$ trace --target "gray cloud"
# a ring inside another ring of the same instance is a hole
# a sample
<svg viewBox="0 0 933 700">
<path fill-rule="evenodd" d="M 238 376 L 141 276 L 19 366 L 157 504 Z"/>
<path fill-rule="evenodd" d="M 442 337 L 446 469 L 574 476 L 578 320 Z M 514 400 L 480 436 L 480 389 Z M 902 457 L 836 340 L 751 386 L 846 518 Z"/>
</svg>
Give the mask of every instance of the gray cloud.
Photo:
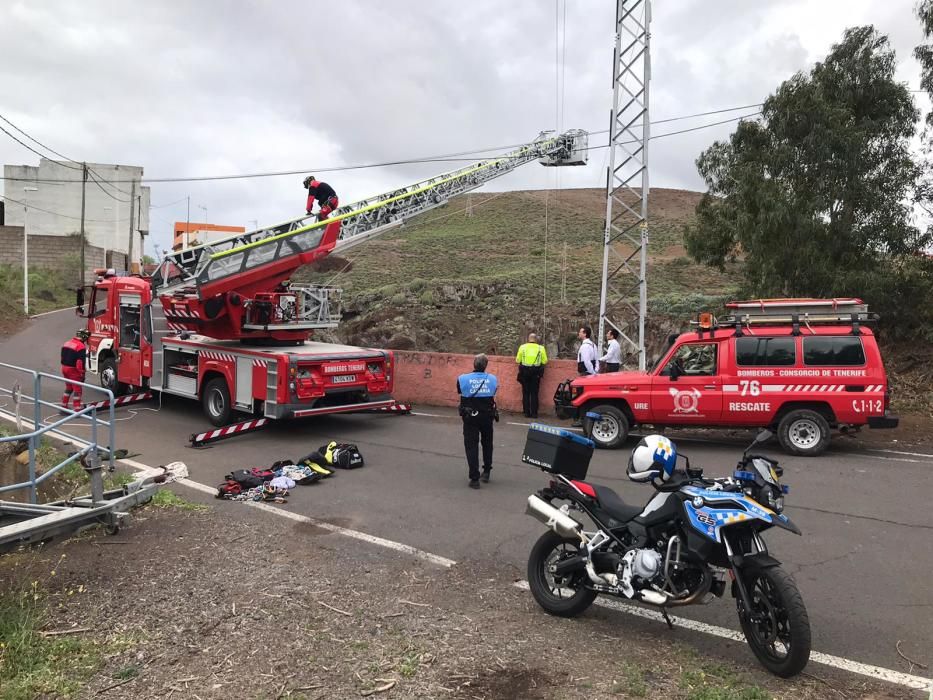
<svg viewBox="0 0 933 700">
<path fill-rule="evenodd" d="M 214 174 L 306 168 L 424 156 L 524 141 L 555 125 L 555 3 L 528 0 L 462 3 L 415 0 L 396 5 L 361 0 L 327 4 L 287 2 L 187 3 L 176 1 L 130 3 L 102 0 L 69 3 L 35 0 L 6 3 L 0 36 L 0 112 L 43 141 L 73 158 L 144 166 L 149 177 Z M 660 118 L 761 101 L 779 82 L 821 57 L 847 26 L 870 22 L 889 34 L 903 61 L 903 80 L 919 81 L 909 52 L 921 36 L 909 0 L 885 3 L 787 0 L 766 3 L 741 0 L 689 1 L 654 3 L 652 113 Z M 603 130 L 609 122 L 613 2 L 568 1 L 563 126 Z M 213 223 L 275 222 L 300 213 L 303 202 L 299 176 L 261 180 L 153 185 L 152 200 L 155 207 L 191 195 L 193 213 L 202 204 Z M 732 131 L 727 125 L 652 142 L 652 185 L 701 188 L 693 163 L 701 149 Z M 347 202 L 458 166 L 433 163 L 325 175 Z M 594 150 L 589 167 L 558 172 L 530 165 L 492 184 L 491 189 L 555 187 L 602 186 L 606 150 Z M 152 210 L 154 239 L 165 246 L 171 221 L 185 218 L 184 203 Z M 0 163 L 34 163 L 38 159 L 5 137 L 0 140 Z M 655 134 L 704 122 L 696 120 L 657 126 Z"/>
</svg>

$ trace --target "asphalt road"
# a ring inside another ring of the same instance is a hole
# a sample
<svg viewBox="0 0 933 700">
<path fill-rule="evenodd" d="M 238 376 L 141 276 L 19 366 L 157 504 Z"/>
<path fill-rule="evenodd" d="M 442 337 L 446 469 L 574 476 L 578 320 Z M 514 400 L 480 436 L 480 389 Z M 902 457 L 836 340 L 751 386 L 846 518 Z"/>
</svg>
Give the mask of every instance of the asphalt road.
<svg viewBox="0 0 933 700">
<path fill-rule="evenodd" d="M 195 450 L 187 447 L 187 435 L 210 427 L 197 404 L 167 396 L 158 411 L 120 409 L 117 445 L 140 455 L 134 459 L 153 466 L 177 460 L 185 461 L 194 480 L 213 485 L 232 469 L 271 464 L 275 460 L 300 457 L 330 440 L 358 443 L 368 463 L 364 469 L 337 473 L 333 479 L 298 489 L 282 508 L 417 547 L 459 561 L 493 558 L 513 568 L 515 580 L 524 578 L 527 553 L 543 527 L 523 513 L 526 496 L 546 483 L 545 475 L 519 462 L 526 429 L 519 418 L 504 417 L 496 429 L 493 481 L 478 491 L 468 490 L 459 419 L 453 411 L 428 407 L 416 409 L 436 415 L 369 415 L 325 417 L 275 425 L 264 431 Z M 803 538 L 776 529 L 765 536 L 773 553 L 797 579 L 810 615 L 814 649 L 866 663 L 907 671 L 895 648 L 897 641 L 911 658 L 930 664 L 933 647 L 933 512 L 929 500 L 933 490 L 933 455 L 913 455 L 879 451 L 859 451 L 844 440 L 836 440 L 829 452 L 819 459 L 792 458 L 773 447 L 770 452 L 781 460 L 790 489 L 786 513 L 802 528 Z M 34 320 L 24 331 L 0 344 L 0 361 L 57 373 L 59 346 L 77 327 L 73 315 L 66 311 Z M 653 494 L 650 487 L 629 483 L 624 474 L 628 451 L 596 452 L 587 479 L 616 488 L 627 501 L 644 502 Z M 730 474 L 744 444 L 712 443 L 672 434 L 678 448 L 713 476 Z M 732 600 L 719 600 L 708 606 L 679 610 L 684 616 L 731 628 L 738 628 Z M 0 368 L 0 385 L 9 386 L 10 373 Z M 706 639 L 707 648 L 722 641 Z"/>
</svg>

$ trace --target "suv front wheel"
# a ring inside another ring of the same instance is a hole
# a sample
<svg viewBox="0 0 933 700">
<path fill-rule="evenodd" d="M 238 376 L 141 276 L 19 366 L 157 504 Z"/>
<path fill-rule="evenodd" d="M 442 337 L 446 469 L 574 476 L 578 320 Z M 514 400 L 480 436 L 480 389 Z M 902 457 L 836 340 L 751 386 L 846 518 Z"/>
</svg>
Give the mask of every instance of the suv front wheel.
<svg viewBox="0 0 933 700">
<path fill-rule="evenodd" d="M 826 418 L 816 411 L 805 409 L 800 409 L 789 412 L 780 422 L 777 433 L 779 441 L 784 450 L 792 454 L 811 457 L 821 454 L 828 446 L 830 439 L 830 427 Z"/>
<path fill-rule="evenodd" d="M 585 411 L 600 414 L 601 420 L 593 421 L 588 431 L 588 437 L 593 440 L 597 447 L 610 449 L 621 446 L 627 438 L 630 428 L 629 422 L 623 411 L 612 405 L 604 404 L 589 408 Z"/>
</svg>

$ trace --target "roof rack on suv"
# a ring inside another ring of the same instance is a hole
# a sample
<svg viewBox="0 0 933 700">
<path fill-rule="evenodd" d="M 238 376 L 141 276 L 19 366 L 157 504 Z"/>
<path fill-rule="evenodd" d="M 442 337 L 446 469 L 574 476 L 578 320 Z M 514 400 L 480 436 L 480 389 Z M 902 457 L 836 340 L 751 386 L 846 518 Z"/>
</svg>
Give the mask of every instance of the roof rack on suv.
<svg viewBox="0 0 933 700">
<path fill-rule="evenodd" d="M 814 299 L 810 298 L 786 298 L 784 299 L 765 299 L 731 302 L 725 305 L 731 312 L 727 317 L 717 320 L 719 326 L 735 326 L 737 335 L 742 335 L 742 326 L 749 328 L 754 325 L 793 325 L 794 334 L 800 334 L 800 323 L 807 326 L 832 324 L 837 325 L 851 325 L 853 335 L 860 334 L 860 324 L 878 320 L 878 315 L 869 313 L 867 304 L 857 298 Z"/>
</svg>

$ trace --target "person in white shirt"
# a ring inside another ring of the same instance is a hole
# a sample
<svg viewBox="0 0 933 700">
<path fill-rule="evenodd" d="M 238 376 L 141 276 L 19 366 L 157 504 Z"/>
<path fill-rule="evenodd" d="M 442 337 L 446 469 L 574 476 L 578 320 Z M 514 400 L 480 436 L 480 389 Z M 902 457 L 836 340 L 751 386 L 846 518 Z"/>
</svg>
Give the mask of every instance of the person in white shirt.
<svg viewBox="0 0 933 700">
<path fill-rule="evenodd" d="M 618 339 L 618 330 L 611 328 L 606 331 L 606 338 L 608 342 L 606 353 L 598 360 L 605 363 L 605 373 L 619 372 L 621 364 L 621 348 Z"/>
<path fill-rule="evenodd" d="M 595 344 L 591 337 L 592 331 L 589 326 L 584 326 L 579 329 L 578 338 L 582 341 L 577 356 L 578 372 L 581 376 L 590 375 L 594 375 L 598 373 L 598 367 L 597 358 L 598 352 Z"/>
<path fill-rule="evenodd" d="M 577 368 L 580 376 L 589 376 L 598 374 L 598 363 L 597 359 L 598 355 L 597 347 L 591 337 L 592 331 L 589 326 L 582 326 L 578 332 L 578 337 L 581 341 L 577 356 Z M 572 425 L 576 427 L 582 426 L 582 420 L 578 416 L 574 421 Z"/>
</svg>

